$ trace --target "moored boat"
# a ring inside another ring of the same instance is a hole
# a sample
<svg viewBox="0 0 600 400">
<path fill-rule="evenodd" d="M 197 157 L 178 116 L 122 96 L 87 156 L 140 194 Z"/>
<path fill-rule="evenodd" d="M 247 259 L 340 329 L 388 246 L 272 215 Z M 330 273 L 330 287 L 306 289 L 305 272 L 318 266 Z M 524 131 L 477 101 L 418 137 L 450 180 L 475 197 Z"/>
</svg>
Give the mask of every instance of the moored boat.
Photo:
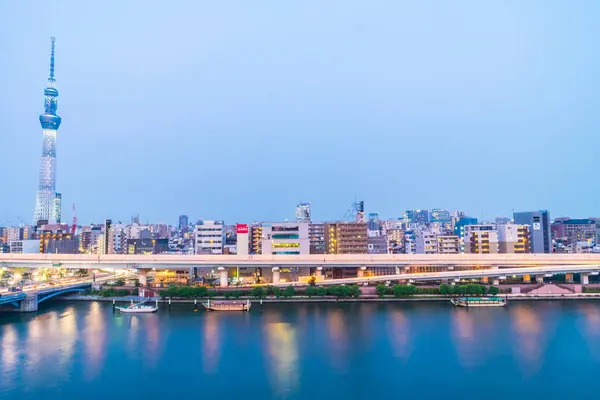
<svg viewBox="0 0 600 400">
<path fill-rule="evenodd" d="M 119 307 L 121 306 L 114 307 L 118 310 L 123 313 L 152 313 L 157 311 L 158 310 L 158 306 L 147 305 L 143 304 L 147 301 L 146 300 L 139 303 L 133 304 L 133 303 L 130 305 L 126 307 Z"/>
<path fill-rule="evenodd" d="M 503 297 L 460 297 L 451 299 L 452 304 L 456 306 L 467 307 L 501 307 L 507 305 L 507 299 Z"/>
<path fill-rule="evenodd" d="M 202 305 L 209 311 L 249 311 L 251 306 L 250 300 L 245 301 L 247 302 L 231 301 L 211 302 L 210 299 Z"/>
</svg>

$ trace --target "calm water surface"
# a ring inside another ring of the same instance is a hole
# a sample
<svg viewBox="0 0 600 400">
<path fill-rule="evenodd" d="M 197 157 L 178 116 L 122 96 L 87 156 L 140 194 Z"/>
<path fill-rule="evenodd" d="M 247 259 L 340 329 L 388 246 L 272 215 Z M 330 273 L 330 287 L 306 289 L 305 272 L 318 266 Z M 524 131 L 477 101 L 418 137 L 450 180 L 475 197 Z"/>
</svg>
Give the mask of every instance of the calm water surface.
<svg viewBox="0 0 600 400">
<path fill-rule="evenodd" d="M 445 303 L 337 304 L 265 305 L 262 314 L 256 306 L 250 313 L 221 313 L 193 312 L 191 304 L 152 314 L 130 316 L 114 313 L 108 303 L 56 303 L 48 304 L 36 314 L 0 314 L 0 398 L 13 399 L 223 399 L 304 399 L 443 398 L 471 398 L 470 393 L 486 399 L 515 398 L 581 399 L 598 398 L 600 365 L 600 302 L 558 302 L 512 303 L 507 308 L 459 309 Z"/>
</svg>

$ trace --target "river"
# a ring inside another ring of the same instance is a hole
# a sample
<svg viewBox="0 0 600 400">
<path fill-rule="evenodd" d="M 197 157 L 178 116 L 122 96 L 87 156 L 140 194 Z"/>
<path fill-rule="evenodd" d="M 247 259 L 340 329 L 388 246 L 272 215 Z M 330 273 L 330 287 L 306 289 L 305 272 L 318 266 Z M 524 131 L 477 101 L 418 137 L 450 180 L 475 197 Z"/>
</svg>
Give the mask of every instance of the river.
<svg viewBox="0 0 600 400">
<path fill-rule="evenodd" d="M 122 315 L 113 312 L 111 304 L 95 302 L 54 302 L 44 306 L 35 314 L 0 314 L 0 398 L 13 399 L 240 399 L 273 399 L 474 398 L 595 398 L 597 377 L 600 372 L 600 301 L 556 301 L 552 302 L 514 302 L 504 308 L 458 309 L 446 303 L 265 304 L 262 313 L 257 305 L 248 313 L 193 312 L 192 305 L 179 305 L 148 315 Z"/>
</svg>

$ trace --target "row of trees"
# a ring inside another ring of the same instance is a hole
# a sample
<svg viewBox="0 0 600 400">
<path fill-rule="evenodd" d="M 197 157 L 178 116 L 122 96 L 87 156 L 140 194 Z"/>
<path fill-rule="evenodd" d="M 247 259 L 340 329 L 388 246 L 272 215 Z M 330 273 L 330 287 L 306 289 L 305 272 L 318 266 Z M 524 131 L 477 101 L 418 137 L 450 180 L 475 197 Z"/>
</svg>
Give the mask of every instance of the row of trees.
<svg viewBox="0 0 600 400">
<path fill-rule="evenodd" d="M 226 298 L 252 297 L 257 298 L 263 298 L 269 296 L 289 298 L 298 295 L 304 295 L 310 297 L 316 297 L 333 296 L 341 298 L 359 297 L 362 293 L 360 287 L 353 285 L 344 286 L 340 285 L 338 286 L 318 287 L 310 286 L 305 289 L 298 290 L 292 286 L 288 286 L 284 288 L 273 286 L 262 287 L 258 286 L 250 290 L 243 290 L 222 291 L 210 290 L 206 287 L 171 286 L 167 289 L 160 292 L 161 298 L 198 298 L 222 296 Z"/>
<path fill-rule="evenodd" d="M 459 285 L 452 285 L 444 284 L 440 286 L 440 293 L 446 295 L 477 295 L 481 296 L 490 295 L 497 295 L 499 292 L 499 288 L 492 286 L 488 287 L 484 285 L 477 284 Z"/>
<path fill-rule="evenodd" d="M 492 286 L 488 287 L 484 285 L 473 284 L 463 285 L 450 285 L 444 284 L 437 288 L 422 288 L 412 285 L 402 285 L 398 284 L 393 286 L 386 286 L 381 284 L 376 287 L 376 294 L 381 297 L 388 295 L 392 295 L 396 297 L 404 297 L 421 294 L 463 295 L 477 295 L 481 296 L 488 295 L 497 295 L 499 292 L 499 288 Z"/>
</svg>

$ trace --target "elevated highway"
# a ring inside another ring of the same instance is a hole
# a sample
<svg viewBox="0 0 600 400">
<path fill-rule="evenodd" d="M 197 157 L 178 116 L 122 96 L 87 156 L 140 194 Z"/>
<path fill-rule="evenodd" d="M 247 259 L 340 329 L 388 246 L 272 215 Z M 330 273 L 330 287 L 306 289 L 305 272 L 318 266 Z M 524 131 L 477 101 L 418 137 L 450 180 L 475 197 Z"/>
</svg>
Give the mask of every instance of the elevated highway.
<svg viewBox="0 0 600 400">
<path fill-rule="evenodd" d="M 315 267 L 336 268 L 433 266 L 446 267 L 450 266 L 465 267 L 521 267 L 579 265 L 600 265 L 600 253 L 572 254 L 445 254 L 425 255 L 420 254 L 352 255 L 251 255 L 247 256 L 227 255 L 127 255 L 14 254 L 0 254 L 0 267 L 26 267 L 30 268 L 60 266 L 67 268 L 148 268 L 173 269 L 193 267 Z"/>
<path fill-rule="evenodd" d="M 426 281 L 441 281 L 446 280 L 450 281 L 464 279 L 472 279 L 491 278 L 497 285 L 501 279 L 514 276 L 521 277 L 526 275 L 533 276 L 540 282 L 543 277 L 558 274 L 567 274 L 580 273 L 582 277 L 582 283 L 586 284 L 590 275 L 596 275 L 600 274 L 600 264 L 596 265 L 581 265 L 583 266 L 572 265 L 537 267 L 517 267 L 498 269 L 467 270 L 457 271 L 446 271 L 422 273 L 408 273 L 391 275 L 371 276 L 320 281 L 318 285 L 345 284 L 356 284 L 366 282 L 375 282 L 396 281 L 400 280 L 421 282 Z M 279 284 L 279 286 L 286 286 L 290 283 L 285 284 Z"/>
</svg>

